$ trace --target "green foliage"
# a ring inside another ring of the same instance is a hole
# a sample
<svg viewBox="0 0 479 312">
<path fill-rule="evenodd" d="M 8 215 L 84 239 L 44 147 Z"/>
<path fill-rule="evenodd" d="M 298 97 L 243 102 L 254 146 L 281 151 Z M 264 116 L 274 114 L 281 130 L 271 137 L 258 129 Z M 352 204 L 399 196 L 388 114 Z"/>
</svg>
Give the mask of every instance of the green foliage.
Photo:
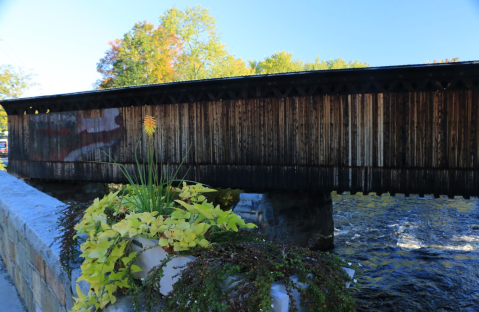
<svg viewBox="0 0 479 312">
<path fill-rule="evenodd" d="M 6 112 L 0 104 L 0 136 L 5 136 L 8 129 L 8 117 Z"/>
<path fill-rule="evenodd" d="M 134 85 L 160 83 L 170 82 L 175 80 L 175 72 L 173 67 L 181 47 L 180 43 L 177 36 L 166 33 L 161 26 L 156 28 L 151 24 L 145 21 L 140 23 L 135 24 L 132 30 L 124 35 L 122 40 L 118 39 L 109 43 L 110 47 L 105 56 L 97 65 L 97 71 L 103 75 L 102 80 L 96 81 L 96 87 L 101 89 Z"/>
<path fill-rule="evenodd" d="M 351 278 L 340 268 L 348 265 L 341 259 L 329 253 L 315 252 L 304 248 L 292 246 L 286 246 L 278 242 L 269 240 L 249 232 L 240 232 L 235 235 L 235 239 L 225 233 L 214 235 L 212 239 L 215 243 L 212 247 L 195 254 L 196 260 L 188 263 L 174 287 L 174 291 L 165 298 L 165 305 L 161 311 L 269 311 L 271 306 L 271 282 L 277 282 L 284 285 L 289 294 L 295 289 L 302 294 L 300 304 L 307 311 L 354 311 L 354 302 L 345 286 L 345 282 L 351 282 Z M 296 275 L 301 283 L 307 283 L 310 287 L 304 288 L 299 284 L 293 283 L 289 277 Z M 150 288 L 156 288 L 155 284 L 147 284 L 148 293 L 154 293 Z M 224 288 L 226 277 L 234 277 Z M 290 305 L 290 311 L 295 311 L 295 305 L 293 301 Z"/>
<path fill-rule="evenodd" d="M 351 61 L 347 62 L 341 58 L 326 61 L 322 60 L 318 56 L 314 62 L 304 62 L 298 59 L 293 59 L 293 53 L 288 53 L 284 51 L 280 51 L 275 53 L 261 61 L 256 61 L 250 60 L 249 64 L 255 74 L 266 74 L 303 71 L 336 69 L 355 68 L 368 67 L 369 64 L 357 61 Z"/>
<path fill-rule="evenodd" d="M 58 225 L 60 229 L 61 235 L 56 237 L 54 241 L 60 243 L 60 262 L 67 273 L 71 276 L 72 266 L 79 262 L 80 249 L 80 245 L 82 241 L 79 237 L 76 237 L 75 225 L 79 223 L 82 219 L 86 209 L 93 203 L 91 202 L 84 203 L 78 202 L 73 202 L 60 212 L 59 222 Z"/>
<path fill-rule="evenodd" d="M 456 58 L 448 59 L 447 58 L 444 60 L 440 60 L 438 61 L 434 59 L 433 64 L 448 63 L 452 63 L 461 61 L 459 57 L 454 57 Z M 430 64 L 430 62 L 428 61 L 426 61 L 426 64 Z"/>
<path fill-rule="evenodd" d="M 240 58 L 236 58 L 230 54 L 225 54 L 222 58 L 218 59 L 218 61 L 211 64 L 208 78 L 232 77 L 235 76 L 243 76 L 252 74 L 254 72 L 249 68 L 248 68 L 244 60 Z"/>
<path fill-rule="evenodd" d="M 36 85 L 36 83 L 32 82 L 33 76 L 32 74 L 24 72 L 21 68 L 16 68 L 10 65 L 0 65 L 0 100 L 15 98 L 18 98 L 23 95 L 23 93 L 31 87 Z M 0 104 L 0 133 L 8 130 L 7 115 L 5 111 Z"/>
<path fill-rule="evenodd" d="M 169 255 L 162 260 L 158 265 L 151 269 L 147 278 L 143 281 L 142 285 L 138 285 L 132 279 L 129 283 L 133 286 L 129 289 L 128 294 L 132 295 L 133 305 L 136 311 L 142 311 L 146 308 L 147 311 L 162 311 L 162 306 L 164 305 L 164 301 L 163 296 L 159 295 L 160 293 L 158 287 L 160 284 L 161 278 L 165 275 L 163 274 L 164 270 L 163 269 L 174 256 L 173 255 Z M 140 307 L 140 301 L 142 299 L 147 299 L 142 301 L 141 310 Z"/>
<path fill-rule="evenodd" d="M 327 60 L 320 60 L 318 56 L 314 62 L 306 62 L 293 58 L 293 54 L 284 51 L 276 52 L 260 61 L 251 60 L 247 63 L 229 53 L 226 47 L 222 42 L 216 26 L 216 19 L 210 15 L 209 10 L 197 5 L 183 10 L 173 7 L 167 10 L 164 14 L 159 16 L 159 24 L 157 28 L 145 21 L 134 25 L 133 29 L 124 35 L 123 39 L 117 39 L 109 43 L 110 47 L 97 65 L 97 71 L 102 74 L 102 79 L 95 82 L 95 87 L 100 89 L 132 85 L 160 83 L 175 81 L 250 75 L 255 74 L 266 74 L 303 71 L 333 69 L 368 67 L 368 63 L 356 61 L 346 61 L 341 58 Z"/>
<path fill-rule="evenodd" d="M 272 282 L 278 282 L 284 285 L 289 294 L 295 289 L 301 293 L 301 306 L 308 311 L 354 311 L 354 303 L 344 285 L 351 280 L 340 267 L 349 265 L 336 256 L 299 247 L 285 245 L 250 232 L 238 229 L 254 228 L 253 224 L 247 224 L 238 216 L 208 202 L 205 195 L 214 194 L 214 190 L 199 184 L 188 185 L 184 182 L 182 188 L 174 191 L 179 195 L 171 215 L 159 215 L 157 211 L 139 213 L 134 205 L 112 192 L 101 200 L 96 199 L 85 211 L 82 220 L 74 227 L 79 235 L 86 235 L 87 239 L 81 244 L 82 274 L 78 281 L 84 280 L 90 283 L 89 294 L 83 294 L 77 286 L 78 297 L 72 311 L 89 310 L 92 306 L 96 311 L 116 301 L 115 291 L 131 289 L 131 293 L 145 297 L 150 312 L 161 307 L 162 311 L 239 311 L 267 311 L 271 305 L 270 291 Z M 134 252 L 129 253 L 129 243 L 137 236 L 156 239 L 167 251 L 193 254 L 197 259 L 188 263 L 171 293 L 161 303 L 158 294 L 158 286 L 163 273 L 163 268 L 172 256 L 167 258 L 151 271 L 141 290 L 131 275 L 141 269 L 134 264 L 138 254 Z M 294 274 L 301 283 L 307 283 L 310 287 L 304 288 L 290 280 Z M 225 279 L 230 276 L 234 278 L 225 286 Z M 132 192 L 126 196 L 136 196 Z M 290 309 L 294 312 L 294 302 Z"/>
<path fill-rule="evenodd" d="M 218 204 L 215 208 L 212 203 L 209 203 L 203 193 L 212 192 L 216 190 L 209 189 L 200 184 L 189 186 L 184 183 L 182 191 L 178 196 L 182 199 L 175 201 L 180 204 L 185 211 L 181 213 L 189 213 L 188 217 L 195 222 L 199 222 L 204 221 L 208 224 L 215 226 L 221 230 L 226 231 L 232 230 L 238 232 L 238 228 L 247 228 L 251 229 L 256 227 L 253 223 L 246 224 L 241 217 L 233 213 L 232 210 L 223 211 Z M 177 209 L 172 215 L 177 212 L 183 211 L 181 209 Z"/>
<path fill-rule="evenodd" d="M 0 160 L 0 170 L 1 170 L 6 172 L 7 171 L 6 168 L 5 164 Z"/>
<path fill-rule="evenodd" d="M 305 63 L 303 70 L 309 71 L 310 70 L 330 70 L 335 69 L 358 68 L 364 68 L 370 65 L 365 62 L 359 62 L 358 60 L 354 61 L 346 61 L 341 58 L 333 59 L 327 60 L 329 61 L 320 60 L 319 55 L 315 60 L 315 62 L 311 62 Z"/>
<path fill-rule="evenodd" d="M 235 75 L 247 73 L 246 65 L 242 60 L 238 60 L 229 54 L 224 44 L 220 41 L 220 37 L 216 28 L 216 21 L 214 17 L 210 15 L 209 10 L 198 5 L 191 8 L 187 6 L 185 10 L 180 10 L 175 7 L 168 9 L 160 18 L 160 23 L 168 33 L 178 36 L 182 44 L 182 52 L 176 64 L 177 73 L 179 80 L 189 80 L 219 77 L 223 74 L 231 74 Z"/>
<path fill-rule="evenodd" d="M 211 16 L 208 10 L 195 5 L 195 7 L 180 10 L 174 7 L 168 10 L 159 17 L 160 23 L 157 28 L 145 21 L 134 25 L 133 29 L 124 35 L 123 39 L 117 39 L 109 43 L 110 47 L 97 65 L 97 71 L 102 74 L 102 78 L 95 83 L 94 87 L 100 89 L 133 85 L 159 83 L 181 80 L 187 80 L 231 76 L 247 75 L 251 73 L 245 62 L 228 53 L 217 31 L 215 18 Z"/>
<path fill-rule="evenodd" d="M 137 174 L 130 174 L 124 165 L 117 163 L 110 158 L 111 162 L 118 167 L 130 183 L 127 188 L 129 195 L 126 195 L 122 198 L 126 205 L 134 206 L 136 211 L 141 212 L 151 212 L 156 211 L 161 215 L 168 214 L 172 211 L 174 204 L 174 192 L 171 191 L 175 182 L 181 183 L 181 180 L 177 182 L 176 177 L 182 163 L 175 172 L 170 172 L 167 165 L 166 170 L 158 172 L 158 167 L 154 154 L 154 142 L 153 135 L 148 136 L 147 165 L 146 172 L 141 166 L 135 150 L 136 170 Z M 140 142 L 138 140 L 137 149 Z"/>
<path fill-rule="evenodd" d="M 286 72 L 295 72 L 303 70 L 303 62 L 298 59 L 293 60 L 293 53 L 288 53 L 284 51 L 280 51 L 272 54 L 272 55 L 257 63 L 255 68 L 258 74 L 266 74 Z"/>
<path fill-rule="evenodd" d="M 216 192 L 209 193 L 205 194 L 207 201 L 211 203 L 215 206 L 220 205 L 221 209 L 226 210 L 231 209 L 233 205 L 234 205 L 239 201 L 239 197 L 243 190 L 237 189 L 226 188 L 226 189 L 219 188 L 215 188 Z"/>
<path fill-rule="evenodd" d="M 116 207 L 121 208 L 121 204 L 118 205 L 119 199 L 116 193 L 111 193 L 100 201 L 97 198 L 90 207 L 86 209 L 85 213 L 81 222 L 74 227 L 78 234 L 74 238 L 79 235 L 84 234 L 88 236 L 85 242 L 81 244 L 81 256 L 84 260 L 81 266 L 82 275 L 78 278 L 77 282 L 84 280 L 90 284 L 90 288 L 88 294 L 83 294 L 78 285 L 76 287 L 78 298 L 74 298 L 75 303 L 71 311 L 77 311 L 88 310 L 93 307 L 97 310 L 104 307 L 109 303 L 113 303 L 117 300 L 114 294 L 118 288 L 129 288 L 127 274 L 127 272 L 142 271 L 138 266 L 132 265 L 135 259 L 136 253 L 125 254 L 127 249 L 128 241 L 120 239 L 119 233 L 111 228 L 109 224 L 113 223 L 121 209 L 115 209 Z M 110 212 L 117 212 L 116 216 Z"/>
<path fill-rule="evenodd" d="M 82 274 L 77 281 L 86 280 L 90 285 L 89 294 L 83 294 L 77 286 L 78 297 L 72 311 L 78 311 L 92 307 L 96 309 L 103 309 L 107 304 L 116 302 L 115 292 L 119 289 L 127 289 L 134 286 L 131 280 L 131 274 L 142 270 L 134 264 L 137 256 L 136 252 L 129 253 L 129 245 L 132 239 L 138 236 L 151 239 L 158 239 L 159 245 L 169 252 L 176 252 L 185 251 L 197 247 L 206 247 L 211 244 L 206 238 L 206 233 L 213 228 L 217 231 L 238 231 L 238 228 L 255 228 L 254 224 L 246 224 L 242 218 L 229 211 L 222 211 L 219 206 L 214 207 L 208 202 L 203 194 L 216 191 L 199 184 L 191 185 L 184 183 L 182 189 L 176 191 L 180 199 L 175 201 L 177 206 L 172 207 L 170 215 L 160 215 L 157 210 L 146 211 L 138 209 L 133 198 L 139 194 L 129 193 L 123 197 L 118 196 L 119 192 L 111 193 L 100 200 L 96 199 L 91 206 L 86 209 L 82 219 L 75 227 L 77 234 L 74 238 L 83 234 L 89 236 L 81 245 L 80 249 L 84 260 L 81 266 Z"/>
<path fill-rule="evenodd" d="M 15 98 L 19 98 L 28 89 L 37 84 L 32 82 L 33 76 L 32 74 L 24 72 L 21 68 L 16 68 L 10 65 L 0 65 L 0 100 Z"/>
</svg>

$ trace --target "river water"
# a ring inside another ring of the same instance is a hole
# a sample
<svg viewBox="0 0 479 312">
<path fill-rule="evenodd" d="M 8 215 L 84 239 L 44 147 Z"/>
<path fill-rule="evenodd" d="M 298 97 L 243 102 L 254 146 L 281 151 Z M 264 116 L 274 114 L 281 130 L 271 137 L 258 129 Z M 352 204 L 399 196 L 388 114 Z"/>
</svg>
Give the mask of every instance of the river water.
<svg viewBox="0 0 479 312">
<path fill-rule="evenodd" d="M 436 199 L 430 195 L 423 198 L 411 195 L 408 199 L 402 195 L 390 196 L 386 194 L 379 197 L 373 194 L 367 195 L 339 195 L 332 193 L 335 226 L 335 246 L 334 253 L 352 262 L 361 264 L 363 273 L 358 279 L 359 287 L 352 291 L 358 303 L 358 311 L 460 311 L 475 312 L 479 311 L 479 201 L 476 197 L 468 200 L 443 197 Z"/>
</svg>

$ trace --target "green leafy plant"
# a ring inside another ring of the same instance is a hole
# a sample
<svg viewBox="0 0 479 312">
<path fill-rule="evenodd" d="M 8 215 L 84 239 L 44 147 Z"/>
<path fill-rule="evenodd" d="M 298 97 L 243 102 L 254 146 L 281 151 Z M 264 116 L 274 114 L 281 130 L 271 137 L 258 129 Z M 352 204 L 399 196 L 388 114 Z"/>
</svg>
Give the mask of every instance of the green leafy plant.
<svg viewBox="0 0 479 312">
<path fill-rule="evenodd" d="M 131 282 L 131 274 L 142 270 L 134 264 L 137 256 L 137 252 L 129 252 L 129 245 L 134 237 L 141 237 L 149 239 L 157 239 L 160 246 L 170 252 L 181 252 L 197 247 L 206 247 L 211 244 L 206 238 L 206 233 L 212 228 L 216 231 L 238 231 L 238 228 L 254 228 L 254 224 L 247 224 L 238 216 L 229 211 L 225 211 L 208 203 L 203 193 L 215 191 L 200 184 L 190 185 L 184 183 L 182 189 L 177 191 L 181 200 L 176 200 L 177 204 L 173 206 L 171 215 L 160 215 L 158 211 L 146 212 L 139 212 L 131 200 L 125 200 L 115 192 L 105 196 L 102 200 L 96 199 L 91 206 L 87 208 L 81 221 L 75 227 L 78 236 L 84 234 L 88 237 L 80 248 L 84 259 L 81 269 L 82 273 L 77 282 L 84 280 L 90 284 L 90 291 L 84 295 L 77 286 L 78 298 L 74 298 L 76 302 L 72 311 L 81 311 L 94 306 L 96 310 L 116 301 L 115 293 L 119 289 L 127 289 L 133 286 Z M 127 194 L 130 199 L 135 194 Z"/>
<path fill-rule="evenodd" d="M 207 249 L 195 254 L 196 259 L 188 263 L 174 287 L 175 290 L 167 295 L 161 311 L 271 311 L 271 283 L 276 282 L 284 286 L 291 300 L 290 311 L 296 311 L 295 301 L 291 295 L 295 290 L 301 294 L 300 305 L 307 311 L 354 311 L 354 302 L 345 285 L 346 282 L 352 282 L 348 275 L 340 267 L 349 266 L 345 261 L 329 253 L 315 252 L 308 249 L 294 246 L 287 246 L 279 242 L 270 240 L 250 232 L 240 232 L 233 236 L 228 232 L 218 232 L 212 236 L 212 245 Z M 156 293 L 152 290 L 158 286 L 150 281 L 145 284 L 148 289 L 145 294 L 147 300 L 154 299 L 147 296 Z M 292 282 L 291 276 L 297 276 L 299 283 Z"/>
<path fill-rule="evenodd" d="M 72 202 L 65 208 L 61 210 L 59 214 L 58 224 L 61 234 L 53 240 L 60 244 L 60 261 L 62 266 L 69 275 L 71 275 L 72 269 L 73 266 L 81 263 L 79 256 L 81 254 L 80 249 L 80 245 L 82 241 L 77 235 L 77 233 L 74 227 L 81 221 L 86 210 L 92 203 L 92 201 L 88 202 Z"/>
<path fill-rule="evenodd" d="M 0 160 L 0 170 L 1 170 L 6 172 L 7 171 L 6 168 L 5 164 Z"/>
<path fill-rule="evenodd" d="M 177 181 L 180 185 L 182 180 L 176 180 L 177 175 L 182 164 L 181 162 L 176 171 L 170 172 L 168 166 L 159 172 L 159 167 L 155 156 L 153 135 L 156 129 L 155 119 L 151 116 L 146 116 L 144 122 L 144 130 L 148 137 L 147 152 L 147 160 L 146 169 L 143 168 L 138 159 L 136 151 L 135 152 L 136 172 L 130 173 L 125 166 L 116 162 L 110 157 L 110 161 L 119 168 L 129 183 L 128 189 L 133 196 L 125 197 L 123 200 L 128 202 L 135 206 L 137 211 L 142 212 L 151 212 L 156 211 L 162 214 L 168 214 L 172 208 L 174 199 L 170 190 L 174 188 L 173 184 Z"/>
<path fill-rule="evenodd" d="M 139 291 L 132 274 L 141 270 L 133 263 L 139 254 L 129 251 L 129 245 L 135 237 L 158 239 L 159 244 L 170 251 L 193 254 L 197 259 L 188 264 L 171 292 L 161 304 L 163 311 L 174 311 L 209 310 L 213 311 L 242 310 L 247 311 L 268 310 L 271 305 L 271 282 L 278 282 L 285 286 L 288 294 L 295 290 L 301 293 L 301 306 L 310 311 L 354 311 L 354 304 L 343 284 L 351 279 L 342 271 L 341 266 L 347 266 L 344 261 L 333 255 L 281 244 L 250 232 L 240 232 L 237 228 L 253 228 L 253 224 L 247 224 L 238 216 L 208 202 L 204 195 L 214 191 L 200 184 L 190 185 L 184 183 L 182 189 L 177 190 L 179 198 L 171 215 L 159 215 L 157 211 L 149 212 L 136 212 L 136 207 L 116 193 L 112 193 L 100 200 L 96 199 L 85 212 L 82 220 L 75 228 L 79 235 L 86 235 L 87 239 L 81 246 L 83 260 L 82 273 L 78 281 L 84 280 L 90 283 L 89 293 L 84 295 L 77 286 L 78 297 L 72 311 L 97 310 L 116 301 L 115 293 L 119 290 L 133 289 L 136 294 L 141 293 L 147 300 L 147 306 L 154 311 L 159 303 L 157 288 L 165 266 L 172 256 L 164 260 L 152 270 L 145 282 L 146 289 Z M 306 283 L 310 286 L 305 288 L 289 279 L 293 274 L 297 276 L 300 283 Z M 224 282 L 230 276 L 234 276 L 232 280 Z M 293 301 L 290 310 L 296 309 Z"/>
<path fill-rule="evenodd" d="M 228 188 L 224 189 L 220 188 L 215 188 L 216 192 L 204 194 L 209 203 L 210 202 L 215 206 L 220 204 L 221 209 L 226 210 L 230 209 L 239 201 L 239 197 L 243 190 L 239 189 L 234 189 Z"/>
<path fill-rule="evenodd" d="M 82 275 L 78 278 L 77 282 L 84 280 L 90 284 L 89 293 L 84 295 L 77 284 L 76 289 L 78 298 L 74 298 L 75 303 L 71 311 L 78 311 L 87 310 L 93 306 L 96 310 L 116 301 L 114 294 L 118 288 L 128 287 L 126 275 L 127 270 L 139 271 L 139 267 L 133 265 L 132 261 L 136 254 L 132 253 L 126 256 L 125 252 L 128 242 L 120 239 L 120 234 L 111 229 L 110 224 L 114 222 L 115 216 L 108 211 L 113 211 L 116 204 L 119 200 L 117 193 L 112 193 L 100 200 L 96 199 L 93 203 L 86 211 L 81 222 L 74 227 L 79 235 L 84 234 L 88 236 L 86 240 L 81 246 L 81 256 L 84 260 L 81 266 Z"/>
</svg>

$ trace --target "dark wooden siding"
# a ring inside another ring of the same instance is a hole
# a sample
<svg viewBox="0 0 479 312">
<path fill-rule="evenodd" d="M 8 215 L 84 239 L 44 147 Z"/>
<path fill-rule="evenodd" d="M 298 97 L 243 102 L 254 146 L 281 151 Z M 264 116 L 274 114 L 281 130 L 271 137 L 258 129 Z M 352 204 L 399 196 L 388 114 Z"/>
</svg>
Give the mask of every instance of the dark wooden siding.
<svg viewBox="0 0 479 312">
<path fill-rule="evenodd" d="M 174 168 L 184 160 L 183 169 L 189 169 L 187 178 L 215 186 L 270 189 L 313 190 L 320 189 L 357 192 L 434 194 L 479 196 L 478 163 L 479 144 L 478 139 L 479 97 L 477 88 L 470 90 L 324 95 L 232 99 L 173 104 L 157 104 L 152 100 L 145 106 L 96 109 L 44 114 L 22 114 L 9 116 L 10 142 L 9 171 L 20 177 L 118 182 L 125 181 L 120 171 L 114 166 L 96 162 L 108 160 L 107 153 L 116 161 L 132 169 L 135 162 L 135 146 L 140 160 L 144 160 L 146 148 L 142 124 L 144 116 L 151 115 L 157 118 L 156 145 L 159 161 Z"/>
</svg>

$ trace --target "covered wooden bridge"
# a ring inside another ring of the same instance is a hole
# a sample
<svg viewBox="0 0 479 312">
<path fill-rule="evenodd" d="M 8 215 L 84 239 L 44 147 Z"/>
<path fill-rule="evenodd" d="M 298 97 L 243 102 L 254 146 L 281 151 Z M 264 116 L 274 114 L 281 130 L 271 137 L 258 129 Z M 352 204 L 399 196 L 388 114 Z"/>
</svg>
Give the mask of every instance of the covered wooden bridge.
<svg viewBox="0 0 479 312">
<path fill-rule="evenodd" d="M 479 62 L 459 63 L 306 72 L 181 82 L 2 101 L 8 116 L 10 151 L 9 156 L 9 172 L 16 176 L 33 179 L 126 182 L 121 173 L 115 166 L 96 162 L 108 160 L 107 153 L 117 162 L 133 169 L 136 146 L 140 161 L 145 159 L 145 136 L 142 132 L 142 120 L 146 114 L 157 117 L 156 144 L 159 161 L 174 168 L 183 161 L 182 174 L 188 169 L 187 178 L 214 186 L 264 190 L 338 191 L 363 192 L 475 196 L 479 195 Z"/>
</svg>

